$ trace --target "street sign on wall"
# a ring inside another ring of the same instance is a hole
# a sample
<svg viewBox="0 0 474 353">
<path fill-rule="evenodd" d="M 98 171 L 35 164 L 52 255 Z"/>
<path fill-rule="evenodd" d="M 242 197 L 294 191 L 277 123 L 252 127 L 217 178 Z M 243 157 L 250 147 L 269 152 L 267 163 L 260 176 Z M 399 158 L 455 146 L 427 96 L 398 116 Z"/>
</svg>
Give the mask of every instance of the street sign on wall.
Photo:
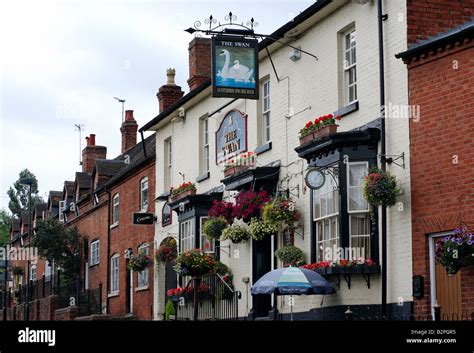
<svg viewBox="0 0 474 353">
<path fill-rule="evenodd" d="M 154 224 L 155 219 L 155 215 L 152 213 L 133 213 L 133 224 L 138 225 L 147 225 Z"/>
<path fill-rule="evenodd" d="M 212 38 L 212 97 L 223 97 L 253 99 L 259 99 L 258 78 L 258 44 L 257 40 L 243 38 L 241 37 L 217 36 Z"/>
<path fill-rule="evenodd" d="M 238 110 L 235 109 L 228 112 L 222 121 L 216 133 L 216 164 L 220 164 L 246 151 L 247 151 L 247 116 Z"/>
</svg>

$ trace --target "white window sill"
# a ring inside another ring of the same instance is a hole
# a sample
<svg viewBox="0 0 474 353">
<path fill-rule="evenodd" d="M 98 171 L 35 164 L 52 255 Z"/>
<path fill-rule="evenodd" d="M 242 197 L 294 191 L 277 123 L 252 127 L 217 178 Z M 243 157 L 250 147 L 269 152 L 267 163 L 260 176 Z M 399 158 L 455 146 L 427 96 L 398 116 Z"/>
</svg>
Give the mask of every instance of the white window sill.
<svg viewBox="0 0 474 353">
<path fill-rule="evenodd" d="M 99 265 L 99 262 L 92 264 L 89 265 L 89 268 L 91 268 Z"/>
<path fill-rule="evenodd" d="M 117 292 L 112 292 L 108 294 L 108 298 L 116 297 L 119 296 L 119 291 L 115 291 Z"/>
<path fill-rule="evenodd" d="M 115 224 L 114 222 L 111 226 L 110 224 L 110 229 L 116 228 L 119 224 L 117 221 Z"/>
<path fill-rule="evenodd" d="M 147 290 L 149 289 L 149 285 L 144 286 L 135 288 L 136 293 L 137 292 Z"/>
</svg>

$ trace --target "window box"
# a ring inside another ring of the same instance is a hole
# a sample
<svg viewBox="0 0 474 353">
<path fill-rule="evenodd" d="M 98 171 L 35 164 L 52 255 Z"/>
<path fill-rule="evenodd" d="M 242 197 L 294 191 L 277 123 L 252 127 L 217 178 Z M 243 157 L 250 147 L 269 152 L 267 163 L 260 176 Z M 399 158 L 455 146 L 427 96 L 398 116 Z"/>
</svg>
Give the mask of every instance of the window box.
<svg viewBox="0 0 474 353">
<path fill-rule="evenodd" d="M 171 201 L 174 202 L 181 199 L 186 197 L 188 196 L 195 195 L 197 190 L 189 189 L 174 195 L 171 197 Z"/>
<path fill-rule="evenodd" d="M 336 134 L 337 132 L 338 125 L 334 124 L 330 124 L 332 125 L 326 125 L 321 128 L 320 129 L 305 136 L 301 138 L 300 139 L 300 145 L 303 145 L 315 139 L 317 139 Z"/>
<path fill-rule="evenodd" d="M 239 165 L 231 167 L 230 167 L 224 170 L 224 177 L 228 177 L 228 176 L 236 174 L 241 173 L 249 169 L 249 165 Z"/>
</svg>

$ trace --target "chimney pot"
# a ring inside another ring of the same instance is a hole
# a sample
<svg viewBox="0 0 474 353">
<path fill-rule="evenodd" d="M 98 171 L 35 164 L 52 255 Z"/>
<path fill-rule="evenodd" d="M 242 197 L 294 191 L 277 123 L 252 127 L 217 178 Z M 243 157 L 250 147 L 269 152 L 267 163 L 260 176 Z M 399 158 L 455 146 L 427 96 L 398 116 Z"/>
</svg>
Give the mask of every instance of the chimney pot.
<svg viewBox="0 0 474 353">
<path fill-rule="evenodd" d="M 126 110 L 125 113 L 125 120 L 134 120 L 133 113 L 135 111 L 131 110 Z"/>
<path fill-rule="evenodd" d="M 171 68 L 168 68 L 167 71 L 167 85 L 175 86 L 175 69 Z"/>
<path fill-rule="evenodd" d="M 122 124 L 120 131 L 121 131 L 122 138 L 121 149 L 121 153 L 123 153 L 136 145 L 137 141 L 137 135 L 138 125 L 136 121 L 133 116 L 133 110 L 128 110 L 124 113 L 126 113 L 125 120 Z"/>
<path fill-rule="evenodd" d="M 175 84 L 175 69 L 169 68 L 167 71 L 167 84 L 160 87 L 159 92 L 158 90 L 157 96 L 159 103 L 159 111 L 160 113 L 167 109 L 167 108 L 175 103 L 183 97 L 184 93 L 181 89 L 181 87 Z"/>
<path fill-rule="evenodd" d="M 95 134 L 90 134 L 86 139 L 87 143 L 82 152 L 82 171 L 90 173 L 92 170 L 97 159 L 106 159 L 107 148 L 104 146 L 99 146 L 95 145 Z"/>
</svg>

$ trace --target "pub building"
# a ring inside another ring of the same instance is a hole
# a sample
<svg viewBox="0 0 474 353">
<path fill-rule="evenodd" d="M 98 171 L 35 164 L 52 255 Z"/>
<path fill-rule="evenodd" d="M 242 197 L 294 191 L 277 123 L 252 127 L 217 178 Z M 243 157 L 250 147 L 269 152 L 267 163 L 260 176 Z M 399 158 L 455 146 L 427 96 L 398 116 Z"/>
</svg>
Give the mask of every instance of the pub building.
<svg viewBox="0 0 474 353">
<path fill-rule="evenodd" d="M 393 55 L 406 49 L 406 32 L 395 19 L 404 8 L 395 2 L 386 2 L 383 10 L 390 20 L 383 23 L 384 72 L 385 84 L 381 84 L 378 62 L 379 40 L 377 4 L 363 1 L 318 1 L 258 44 L 258 99 L 216 98 L 212 96 L 213 87 L 219 80 L 210 78 L 213 61 L 210 38 L 196 37 L 189 43 L 189 93 L 185 94 L 174 81 L 175 71 L 168 69 L 167 82 L 158 92 L 159 114 L 139 130 L 155 132 L 156 140 L 156 248 L 174 238 L 180 253 L 196 248 L 212 254 L 229 267 L 233 277 L 233 288 L 239 295 L 237 317 L 252 319 L 288 318 L 292 308 L 296 319 L 343 319 L 348 311 L 355 317 L 383 317 L 409 319 L 413 307 L 408 119 L 381 119 L 381 89 L 386 102 L 401 108 L 408 105 L 407 67 Z M 208 239 L 201 229 L 215 200 L 234 202 L 240 191 L 266 191 L 269 196 L 284 195 L 294 201 L 301 218 L 294 232 L 283 232 L 257 240 L 238 243 Z M 294 296 L 293 301 L 284 296 L 251 296 L 250 287 L 265 273 L 285 265 L 273 253 L 289 243 L 303 250 L 305 263 L 355 258 L 376 263 L 370 272 L 357 271 L 355 267 L 326 276 L 337 292 L 331 295 Z M 371 209 L 363 195 L 362 185 L 370 167 L 381 166 L 385 161 L 386 169 L 395 176 L 403 192 L 397 197 L 397 204 L 383 212 L 382 207 Z M 189 277 L 178 276 L 169 264 L 156 269 L 154 278 L 155 320 L 164 319 L 168 289 L 187 285 Z M 337 131 L 325 136 L 300 141 L 299 132 L 308 122 L 330 114 L 339 117 Z M 256 153 L 256 164 L 224 173 L 224 165 L 249 152 Z M 175 199 L 169 191 L 185 182 L 196 183 L 196 193 Z"/>
</svg>

